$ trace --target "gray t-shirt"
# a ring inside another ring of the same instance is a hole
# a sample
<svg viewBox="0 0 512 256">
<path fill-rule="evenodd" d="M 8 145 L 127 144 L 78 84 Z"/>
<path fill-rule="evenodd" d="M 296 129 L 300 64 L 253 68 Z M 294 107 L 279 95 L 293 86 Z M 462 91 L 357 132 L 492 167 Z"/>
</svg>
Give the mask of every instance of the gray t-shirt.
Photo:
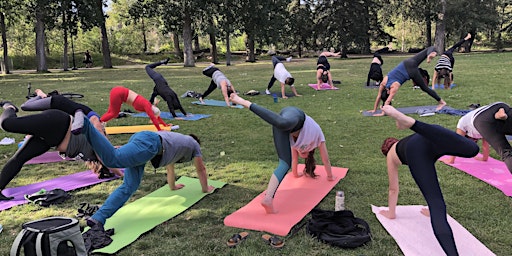
<svg viewBox="0 0 512 256">
<path fill-rule="evenodd" d="M 151 160 L 152 165 L 156 168 L 165 166 L 169 164 L 178 163 L 188 162 L 193 160 L 193 158 L 202 156 L 200 146 L 196 140 L 190 136 L 174 132 L 164 131 L 158 131 L 157 134 L 161 137 L 163 150 L 162 155 Z"/>
<path fill-rule="evenodd" d="M 222 81 L 226 81 L 228 89 L 231 85 L 231 83 L 227 78 L 221 71 L 217 70 L 212 75 L 212 79 L 217 86 L 217 88 L 221 89 L 221 83 Z"/>
<path fill-rule="evenodd" d="M 81 134 L 77 135 L 71 134 L 68 145 L 66 149 L 65 156 L 70 157 L 68 158 L 73 158 L 76 160 L 82 160 L 86 161 L 91 160 L 97 160 L 97 158 L 95 152 L 94 152 L 92 147 L 88 142 L 85 136 L 86 135 Z"/>
</svg>

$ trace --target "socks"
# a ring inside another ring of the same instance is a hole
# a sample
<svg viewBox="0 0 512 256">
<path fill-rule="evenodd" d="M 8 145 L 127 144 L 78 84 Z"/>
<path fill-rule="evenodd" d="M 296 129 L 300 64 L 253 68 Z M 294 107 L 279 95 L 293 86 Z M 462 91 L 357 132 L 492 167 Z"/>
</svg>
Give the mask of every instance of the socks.
<svg viewBox="0 0 512 256">
<path fill-rule="evenodd" d="M 75 135 L 76 135 L 80 134 L 84 125 L 84 120 L 85 116 L 83 112 L 80 109 L 76 111 L 74 116 L 73 121 L 71 128 L 71 133 Z"/>
</svg>

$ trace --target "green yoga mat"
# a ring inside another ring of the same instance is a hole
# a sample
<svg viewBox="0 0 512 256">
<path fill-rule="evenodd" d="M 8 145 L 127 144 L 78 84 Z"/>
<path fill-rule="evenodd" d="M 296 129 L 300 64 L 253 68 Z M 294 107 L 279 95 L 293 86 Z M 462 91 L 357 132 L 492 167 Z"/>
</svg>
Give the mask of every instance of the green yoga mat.
<svg viewBox="0 0 512 256">
<path fill-rule="evenodd" d="M 199 180 L 195 178 L 181 177 L 176 183 L 185 185 L 185 187 L 179 190 L 171 191 L 167 185 L 135 201 L 124 206 L 115 213 L 112 217 L 108 219 L 105 225 L 105 229 L 115 228 L 115 234 L 112 236 L 113 242 L 109 245 L 103 248 L 94 250 L 93 253 L 98 253 L 113 254 L 136 240 L 139 236 L 160 224 L 174 217 L 183 212 L 207 195 L 207 193 L 202 193 Z M 208 180 L 208 184 L 221 189 L 225 184 L 224 182 Z"/>
</svg>

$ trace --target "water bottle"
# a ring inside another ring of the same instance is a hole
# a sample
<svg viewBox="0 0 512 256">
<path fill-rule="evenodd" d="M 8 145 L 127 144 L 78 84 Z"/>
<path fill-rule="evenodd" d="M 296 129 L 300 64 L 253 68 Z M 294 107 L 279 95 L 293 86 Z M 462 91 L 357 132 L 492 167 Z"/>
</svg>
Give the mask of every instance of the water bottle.
<svg viewBox="0 0 512 256">
<path fill-rule="evenodd" d="M 274 101 L 274 103 L 278 103 L 278 96 L 276 94 L 272 94 Z"/>
<path fill-rule="evenodd" d="M 345 204 L 344 199 L 345 199 L 343 191 L 338 191 L 336 192 L 335 205 L 335 211 L 340 211 L 345 209 Z"/>
</svg>

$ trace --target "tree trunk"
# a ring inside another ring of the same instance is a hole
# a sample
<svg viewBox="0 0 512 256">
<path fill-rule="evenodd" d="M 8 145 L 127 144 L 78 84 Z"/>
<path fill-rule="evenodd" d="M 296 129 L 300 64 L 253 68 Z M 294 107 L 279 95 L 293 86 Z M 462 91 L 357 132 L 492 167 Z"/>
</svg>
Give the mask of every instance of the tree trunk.
<svg viewBox="0 0 512 256">
<path fill-rule="evenodd" d="M 35 27 L 36 37 L 36 56 L 37 68 L 37 72 L 48 72 L 45 49 L 45 25 L 43 21 L 44 16 L 40 11 L 36 10 L 36 23 Z"/>
<path fill-rule="evenodd" d="M 441 8 L 437 15 L 438 19 L 436 23 L 435 40 L 434 46 L 437 52 L 440 54 L 444 52 L 445 40 L 445 18 L 446 4 L 446 0 L 441 0 Z"/>
<path fill-rule="evenodd" d="M 176 57 L 180 58 L 181 59 L 183 55 L 183 54 L 180 48 L 179 39 L 179 34 L 177 32 L 173 32 L 172 34 L 173 40 L 173 44 Z"/>
<path fill-rule="evenodd" d="M 63 71 L 68 71 L 69 64 L 68 53 L 68 28 L 66 27 L 64 27 L 63 32 L 63 61 L 62 65 Z M 66 11 L 64 10 L 62 11 L 63 23 L 66 24 L 67 22 L 67 18 Z"/>
<path fill-rule="evenodd" d="M 431 33 L 432 27 L 432 23 L 430 15 L 430 10 L 426 10 L 428 11 L 425 11 L 425 25 L 426 23 L 425 30 L 426 38 L 425 45 L 426 47 L 430 47 L 432 44 L 432 37 Z"/>
<path fill-rule="evenodd" d="M 249 62 L 255 62 L 255 51 L 254 53 L 255 44 L 253 36 L 248 34 L 247 41 L 247 53 L 248 55 L 246 61 Z"/>
<path fill-rule="evenodd" d="M 188 14 L 184 16 L 183 30 L 184 52 L 184 66 L 187 67 L 194 67 L 195 63 L 192 46 L 192 37 L 191 22 L 191 18 Z"/>
<path fill-rule="evenodd" d="M 103 68 L 113 68 L 112 64 L 110 51 L 109 47 L 108 36 L 106 27 L 105 23 L 105 19 L 104 16 L 101 20 L 100 28 L 101 34 L 102 53 L 103 59 Z M 103 0 L 97 0 L 99 10 L 97 11 L 101 12 L 102 17 L 103 15 Z"/>
<path fill-rule="evenodd" d="M 0 12 L 0 30 L 2 39 L 3 57 L 1 61 L 0 62 L 0 69 L 2 70 L 2 74 L 8 74 L 10 73 L 9 66 L 8 49 L 7 40 L 6 27 L 5 20 L 5 16 L 3 12 Z"/>
<path fill-rule="evenodd" d="M 231 58 L 230 41 L 230 33 L 228 32 L 226 32 L 226 57 L 225 55 L 226 59 L 226 65 L 229 66 L 231 65 Z"/>
<path fill-rule="evenodd" d="M 193 38 L 193 44 L 194 42 L 193 46 L 194 51 L 199 52 L 201 50 L 199 41 L 199 37 L 196 33 L 195 36 Z"/>
<path fill-rule="evenodd" d="M 209 35 L 210 42 L 211 48 L 210 53 L 212 58 L 212 62 L 216 64 L 218 64 L 218 57 L 217 52 L 216 37 L 215 32 L 210 32 Z"/>
<path fill-rule="evenodd" d="M 148 50 L 147 38 L 146 36 L 145 27 L 144 18 L 142 18 L 141 21 L 142 28 L 143 44 L 143 53 L 146 53 Z"/>
</svg>

